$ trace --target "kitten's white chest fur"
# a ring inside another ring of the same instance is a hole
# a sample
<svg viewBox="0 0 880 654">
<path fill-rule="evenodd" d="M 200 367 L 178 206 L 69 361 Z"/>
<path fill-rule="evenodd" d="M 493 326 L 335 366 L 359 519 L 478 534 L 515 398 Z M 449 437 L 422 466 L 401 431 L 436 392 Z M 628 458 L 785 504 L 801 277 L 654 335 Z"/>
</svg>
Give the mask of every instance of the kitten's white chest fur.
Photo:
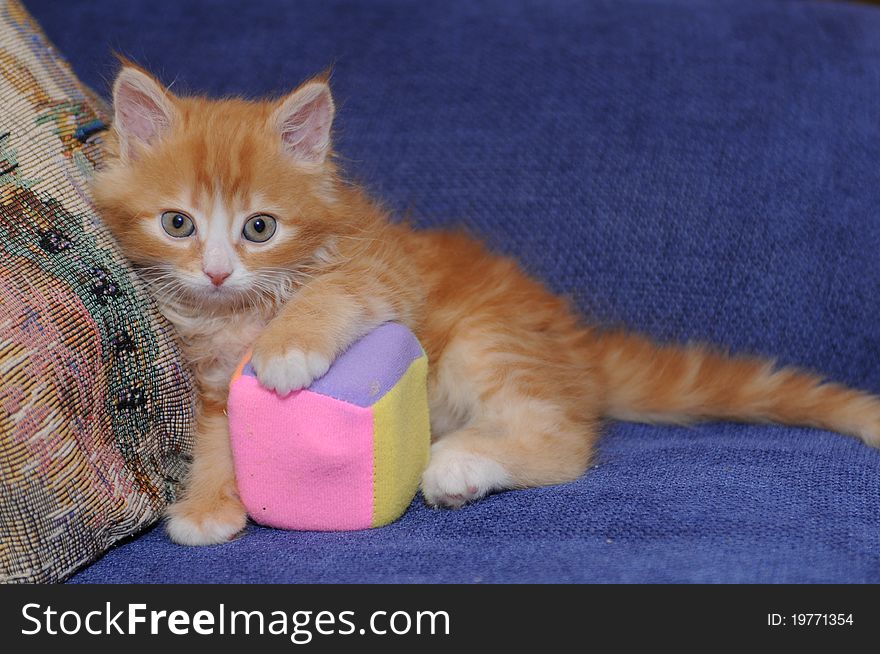
<svg viewBox="0 0 880 654">
<path fill-rule="evenodd" d="M 214 401 L 224 402 L 231 377 L 245 355 L 270 319 L 261 311 L 254 309 L 245 309 L 234 312 L 216 315 L 185 306 L 160 302 L 160 309 L 177 330 L 180 343 L 186 359 L 195 371 L 203 391 L 209 394 Z"/>
</svg>

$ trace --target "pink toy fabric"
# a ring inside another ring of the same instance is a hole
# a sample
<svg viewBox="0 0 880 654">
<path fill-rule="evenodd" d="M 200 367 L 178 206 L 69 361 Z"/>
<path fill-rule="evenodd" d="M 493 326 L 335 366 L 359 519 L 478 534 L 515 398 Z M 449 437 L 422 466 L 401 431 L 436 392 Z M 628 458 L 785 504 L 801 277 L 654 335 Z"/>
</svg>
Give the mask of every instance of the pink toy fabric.
<svg viewBox="0 0 880 654">
<path fill-rule="evenodd" d="M 308 530 L 350 530 L 381 526 L 399 517 L 412 500 L 428 458 L 430 438 L 426 389 L 427 359 L 415 336 L 402 325 L 386 324 L 371 333 L 339 357 L 327 374 L 307 389 L 282 397 L 262 387 L 247 359 L 231 382 L 228 406 L 231 439 L 239 493 L 251 517 L 260 524 L 278 528 Z"/>
</svg>

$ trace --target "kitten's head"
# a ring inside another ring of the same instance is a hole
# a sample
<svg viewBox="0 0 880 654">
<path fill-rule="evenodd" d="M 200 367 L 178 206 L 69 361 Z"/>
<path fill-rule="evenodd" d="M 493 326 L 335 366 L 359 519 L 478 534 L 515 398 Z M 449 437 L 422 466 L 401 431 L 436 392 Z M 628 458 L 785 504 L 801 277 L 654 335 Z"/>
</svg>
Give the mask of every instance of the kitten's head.
<svg viewBox="0 0 880 654">
<path fill-rule="evenodd" d="M 325 77 L 312 79 L 281 99 L 257 103 L 238 99 L 209 100 L 201 97 L 177 97 L 141 68 L 125 62 L 113 85 L 114 121 L 108 148 L 110 155 L 104 168 L 96 175 L 93 188 L 101 213 L 131 260 L 154 282 L 157 294 L 207 308 L 233 307 L 285 293 L 296 278 L 331 260 L 338 237 L 351 230 L 352 193 L 339 183 L 331 159 L 330 132 L 335 106 Z"/>
</svg>

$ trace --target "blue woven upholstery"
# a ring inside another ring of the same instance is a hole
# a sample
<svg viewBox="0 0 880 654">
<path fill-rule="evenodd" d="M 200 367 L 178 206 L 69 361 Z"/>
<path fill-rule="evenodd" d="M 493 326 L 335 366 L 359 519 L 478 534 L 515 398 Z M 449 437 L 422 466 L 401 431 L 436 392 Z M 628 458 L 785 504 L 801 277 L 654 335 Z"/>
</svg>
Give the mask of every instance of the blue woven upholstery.
<svg viewBox="0 0 880 654">
<path fill-rule="evenodd" d="M 823 2 L 771 2 L 759 0 L 679 0 L 418 2 L 341 0 L 198 2 L 92 0 L 62 7 L 51 0 L 28 0 L 27 5 L 86 83 L 104 90 L 114 71 L 109 49 L 116 47 L 157 72 L 176 89 L 242 94 L 278 93 L 331 64 L 338 105 L 337 144 L 347 169 L 402 214 L 422 225 L 463 224 L 574 300 L 590 319 L 606 325 L 628 325 L 665 340 L 705 340 L 741 351 L 772 355 L 880 393 L 880 11 L 874 7 Z M 224 546 L 193 549 L 172 545 L 158 528 L 112 552 L 73 581 L 880 581 L 880 453 L 842 436 L 814 430 L 726 424 L 682 428 L 611 425 L 596 468 L 574 485 L 500 494 L 457 512 L 428 510 L 417 501 L 402 521 L 377 531 L 348 534 L 302 534 L 251 528 L 244 538 Z"/>
</svg>

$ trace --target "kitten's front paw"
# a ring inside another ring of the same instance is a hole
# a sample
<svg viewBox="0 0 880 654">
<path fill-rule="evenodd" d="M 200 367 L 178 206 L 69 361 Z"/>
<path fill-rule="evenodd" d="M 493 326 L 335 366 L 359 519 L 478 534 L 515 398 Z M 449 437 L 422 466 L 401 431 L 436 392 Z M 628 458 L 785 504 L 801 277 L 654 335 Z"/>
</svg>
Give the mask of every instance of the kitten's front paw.
<svg viewBox="0 0 880 654">
<path fill-rule="evenodd" d="M 170 506 L 167 511 L 166 531 L 174 542 L 184 545 L 208 545 L 225 543 L 243 530 L 246 524 L 246 510 L 237 497 L 222 495 L 212 501 L 186 498 Z"/>
<path fill-rule="evenodd" d="M 510 477 L 506 470 L 497 462 L 461 448 L 454 444 L 440 441 L 432 446 L 430 462 L 422 478 L 421 489 L 427 504 L 434 507 L 459 508 L 465 504 L 479 499 L 493 491 L 511 487 Z"/>
<path fill-rule="evenodd" d="M 266 388 L 274 391 L 283 396 L 293 391 L 308 387 L 312 382 L 325 374 L 329 369 L 331 362 L 329 358 L 316 352 L 306 352 L 297 348 L 292 348 L 281 354 L 265 354 L 256 345 L 251 361 L 260 383 Z"/>
</svg>

